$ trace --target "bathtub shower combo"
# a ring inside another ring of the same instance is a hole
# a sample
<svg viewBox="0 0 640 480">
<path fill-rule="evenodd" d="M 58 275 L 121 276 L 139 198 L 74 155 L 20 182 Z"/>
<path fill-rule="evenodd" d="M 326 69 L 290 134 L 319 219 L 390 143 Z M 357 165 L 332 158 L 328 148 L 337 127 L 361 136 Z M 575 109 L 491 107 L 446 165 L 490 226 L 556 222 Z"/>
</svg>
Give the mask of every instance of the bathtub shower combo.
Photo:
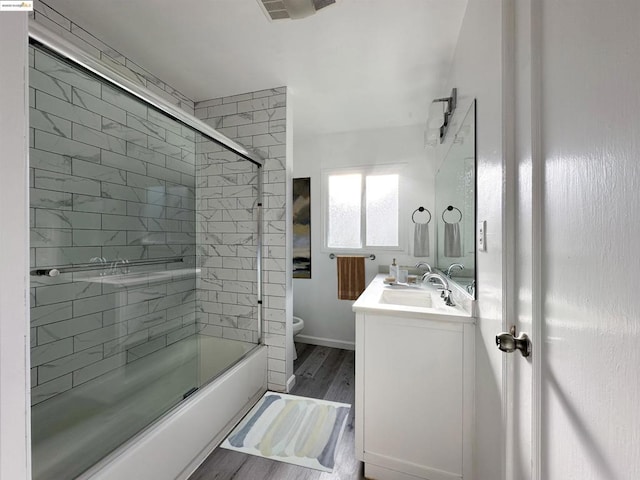
<svg viewBox="0 0 640 480">
<path fill-rule="evenodd" d="M 261 287 L 262 159 L 118 72 L 34 24 L 30 29 L 31 310 L 32 458 L 34 480 L 84 478 L 185 478 L 234 422 L 266 389 L 266 347 L 262 346 Z M 200 204 L 206 205 L 207 217 L 198 213 Z"/>
</svg>

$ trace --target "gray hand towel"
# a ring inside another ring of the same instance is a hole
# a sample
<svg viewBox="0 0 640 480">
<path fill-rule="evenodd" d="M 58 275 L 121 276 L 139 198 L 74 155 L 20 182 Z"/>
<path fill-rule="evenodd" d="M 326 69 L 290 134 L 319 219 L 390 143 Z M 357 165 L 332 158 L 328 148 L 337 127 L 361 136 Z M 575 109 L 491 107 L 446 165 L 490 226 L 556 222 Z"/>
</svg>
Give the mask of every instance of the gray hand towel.
<svg viewBox="0 0 640 480">
<path fill-rule="evenodd" d="M 430 254 L 429 236 L 429 232 L 428 223 L 415 223 L 414 228 L 414 257 L 428 257 Z"/>
<path fill-rule="evenodd" d="M 449 257 L 461 257 L 461 243 L 459 223 L 449 223 L 445 222 L 444 239 L 444 256 Z"/>
</svg>

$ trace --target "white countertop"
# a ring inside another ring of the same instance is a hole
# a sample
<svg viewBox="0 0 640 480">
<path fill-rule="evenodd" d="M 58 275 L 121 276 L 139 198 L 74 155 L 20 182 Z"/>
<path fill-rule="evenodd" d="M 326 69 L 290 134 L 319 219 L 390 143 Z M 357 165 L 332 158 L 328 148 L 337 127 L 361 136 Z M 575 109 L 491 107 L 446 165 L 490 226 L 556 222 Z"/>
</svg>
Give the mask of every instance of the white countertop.
<svg viewBox="0 0 640 480">
<path fill-rule="evenodd" d="M 471 313 L 472 307 L 471 302 L 461 302 L 454 298 L 455 306 L 447 306 L 441 298 L 440 294 L 432 284 L 418 286 L 399 284 L 390 286 L 383 283 L 386 274 L 378 274 L 356 301 L 352 308 L 355 313 L 362 312 L 384 314 L 390 314 L 413 317 L 419 317 L 431 320 L 470 323 L 476 323 Z M 417 295 L 431 296 L 431 307 L 425 307 L 385 303 L 382 299 L 385 290 L 395 290 L 413 292 Z"/>
</svg>

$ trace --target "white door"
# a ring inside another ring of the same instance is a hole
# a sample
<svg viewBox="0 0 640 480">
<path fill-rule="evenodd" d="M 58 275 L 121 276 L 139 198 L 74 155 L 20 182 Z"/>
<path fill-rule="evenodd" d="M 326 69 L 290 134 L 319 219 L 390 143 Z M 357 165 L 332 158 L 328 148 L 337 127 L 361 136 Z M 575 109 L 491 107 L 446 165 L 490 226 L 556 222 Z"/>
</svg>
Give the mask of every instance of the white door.
<svg viewBox="0 0 640 480">
<path fill-rule="evenodd" d="M 640 2 L 629 0 L 516 0 L 514 7 L 513 81 L 514 165 L 507 164 L 507 180 L 512 182 L 513 209 L 505 211 L 513 226 L 511 250 L 507 255 L 514 287 L 508 299 L 515 323 L 532 336 L 533 352 L 529 361 L 516 353 L 507 355 L 506 479 L 561 480 L 630 480 L 640 478 L 640 295 L 637 278 L 640 270 L 640 116 Z"/>
<path fill-rule="evenodd" d="M 536 399 L 533 388 L 534 364 L 537 373 L 540 359 L 539 316 L 541 238 L 540 234 L 541 206 L 538 200 L 542 183 L 542 169 L 539 162 L 539 137 L 537 117 L 540 113 L 536 99 L 540 96 L 540 84 L 537 80 L 539 69 L 536 47 L 537 38 L 531 24 L 535 24 L 535 7 L 530 0 L 506 0 L 505 5 L 503 41 L 507 47 L 503 52 L 504 67 L 507 72 L 504 84 L 505 120 L 504 134 L 508 140 L 505 150 L 505 260 L 505 330 L 515 327 L 517 336 L 525 331 L 531 342 L 531 356 L 525 357 L 519 352 L 505 353 L 504 386 L 505 480 L 534 480 L 536 476 L 533 460 L 538 454 L 534 451 L 536 430 L 533 423 L 537 414 Z"/>
</svg>

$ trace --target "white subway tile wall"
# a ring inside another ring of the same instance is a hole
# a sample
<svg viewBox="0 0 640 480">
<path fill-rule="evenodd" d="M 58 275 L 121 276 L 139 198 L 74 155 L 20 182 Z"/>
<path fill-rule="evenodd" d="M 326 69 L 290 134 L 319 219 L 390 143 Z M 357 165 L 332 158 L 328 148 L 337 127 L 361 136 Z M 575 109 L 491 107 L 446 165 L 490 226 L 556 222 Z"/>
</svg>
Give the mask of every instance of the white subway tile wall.
<svg viewBox="0 0 640 480">
<path fill-rule="evenodd" d="M 168 283 L 165 297 L 153 298 L 150 292 L 132 290 L 132 301 L 117 310 L 112 305 L 120 300 L 114 288 L 103 284 L 103 295 L 83 297 L 93 291 L 63 290 L 56 303 L 38 304 L 37 297 L 41 287 L 72 285 L 72 275 L 63 273 L 57 280 L 37 278 L 31 291 L 33 348 L 72 337 L 74 350 L 90 348 L 124 322 L 128 329 L 118 331 L 119 338 L 102 342 L 102 359 L 85 365 L 79 360 L 76 369 L 44 383 L 38 376 L 41 365 L 32 368 L 33 404 L 122 365 L 159 344 L 137 348 L 163 334 L 168 345 L 194 333 L 197 325 L 200 334 L 252 341 L 257 340 L 257 323 L 255 257 L 255 180 L 258 170 L 246 162 L 235 162 L 236 156 L 199 136 L 155 110 L 30 48 L 30 100 L 37 124 L 30 129 L 32 265 L 39 259 L 48 263 L 100 252 L 101 256 L 131 258 L 177 255 L 197 231 L 197 260 L 202 269 L 196 296 L 183 281 Z M 195 111 L 194 102 L 41 1 L 34 1 L 33 19 L 115 68 L 119 72 L 248 147 L 254 146 L 267 160 L 264 170 L 265 191 L 264 204 L 265 235 L 263 257 L 265 289 L 263 308 L 266 318 L 264 333 L 270 360 L 269 389 L 286 390 L 282 362 L 285 358 L 285 160 L 286 87 L 199 102 Z M 165 323 L 152 315 L 165 311 Z M 198 208 L 197 224 L 189 215 Z M 146 321 L 150 322 L 145 329 L 133 331 Z M 100 168 L 91 174 L 91 163 Z M 197 296 L 197 312 L 192 307 Z M 192 187 L 197 182 L 195 199 Z"/>
<path fill-rule="evenodd" d="M 34 10 L 30 14 L 34 20 L 93 56 L 108 64 L 120 73 L 138 84 L 146 87 L 187 112 L 194 115 L 194 102 L 180 92 L 160 80 L 149 72 L 112 48 L 102 42 L 91 34 L 62 15 L 41 0 L 34 0 Z M 56 94 L 44 89 L 48 93 L 70 101 L 71 95 L 69 91 L 62 91 L 61 88 L 67 89 L 71 86 L 100 98 L 96 93 L 95 85 L 70 73 L 71 78 L 66 87 L 52 87 Z M 50 77 L 64 81 L 67 75 L 67 70 L 63 68 L 60 72 L 50 73 Z M 126 108 L 116 102 L 105 92 L 103 99 L 109 103 L 117 105 L 126 110 Z M 126 125 L 122 118 L 113 118 L 108 114 L 99 111 L 100 114 Z M 42 82 L 51 82 L 49 78 L 39 78 L 37 85 L 42 86 Z M 34 58 L 30 56 L 30 66 L 33 67 Z M 32 76 L 40 77 L 37 73 L 29 72 Z M 89 98 L 89 102 L 95 100 Z M 136 114 L 135 110 L 130 112 Z M 89 109 L 95 113 L 94 109 Z"/>
<path fill-rule="evenodd" d="M 236 339 L 255 339 L 256 331 L 255 309 L 256 301 L 256 282 L 254 264 L 256 256 L 253 223 L 255 219 L 255 182 L 256 168 L 245 162 L 232 162 L 234 155 L 214 145 L 196 143 L 196 177 L 198 261 L 203 270 L 198 290 L 198 324 L 202 333 Z M 264 340 L 269 349 L 268 388 L 277 391 L 286 391 L 286 378 L 284 364 L 286 343 L 285 336 L 286 303 L 284 299 L 286 290 L 285 231 L 286 227 L 285 148 L 287 88 L 271 89 L 199 102 L 195 106 L 196 116 L 225 135 L 254 150 L 267 160 L 262 172 L 264 183 L 263 290 Z M 226 245 L 217 245 L 222 238 Z"/>
<path fill-rule="evenodd" d="M 195 262 L 195 134 L 178 123 L 158 115 L 156 111 L 99 81 L 49 54 L 31 47 L 30 55 L 35 61 L 30 69 L 31 105 L 30 125 L 34 140 L 30 152 L 31 182 L 31 268 L 84 263 L 96 257 L 133 260 L 183 255 L 192 268 Z M 182 270 L 160 280 L 148 275 L 129 285 L 112 281 L 117 275 L 100 276 L 108 270 L 85 273 L 63 274 L 57 277 L 32 277 L 32 403 L 36 404 L 196 333 L 195 297 L 196 279 L 194 268 L 185 272 L 184 264 L 153 267 L 157 270 L 177 268 Z M 48 9 L 47 14 L 63 23 L 61 18 Z"/>
</svg>

